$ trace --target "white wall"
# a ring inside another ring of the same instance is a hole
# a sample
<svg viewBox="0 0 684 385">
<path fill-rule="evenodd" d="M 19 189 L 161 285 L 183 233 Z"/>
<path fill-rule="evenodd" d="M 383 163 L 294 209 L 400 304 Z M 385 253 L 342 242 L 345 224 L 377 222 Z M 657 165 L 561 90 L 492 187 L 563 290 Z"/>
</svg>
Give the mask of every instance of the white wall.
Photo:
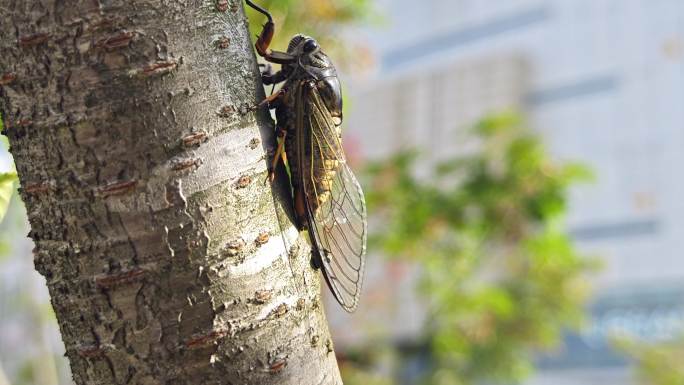
<svg viewBox="0 0 684 385">
<path fill-rule="evenodd" d="M 460 150 L 458 136 L 438 128 L 425 117 L 436 109 L 452 113 L 441 121 L 450 121 L 454 129 L 473 119 L 465 112 L 479 109 L 471 103 L 490 103 L 492 95 L 508 94 L 526 84 L 525 106 L 535 127 L 541 132 L 557 158 L 584 162 L 596 171 L 597 183 L 574 190 L 568 224 L 585 251 L 604 257 L 605 267 L 594 283 L 600 288 L 618 288 L 625 285 L 651 285 L 684 279 L 684 184 L 677 169 L 684 161 L 684 2 L 677 0 L 551 0 L 547 1 L 397 0 L 384 2 L 393 9 L 385 27 L 365 31 L 381 62 L 372 76 L 357 77 L 345 74 L 353 105 L 347 120 L 348 136 L 360 145 L 362 154 L 369 157 L 384 156 L 403 144 L 418 144 L 448 153 Z M 492 83 L 481 75 L 488 61 L 494 62 L 516 55 L 529 65 L 529 77 L 524 84 L 516 77 L 517 71 L 510 71 Z M 434 84 L 434 74 L 471 66 L 482 69 L 479 74 L 454 79 L 445 73 L 446 85 L 441 89 Z M 460 92 L 466 99 L 452 97 Z"/>
</svg>

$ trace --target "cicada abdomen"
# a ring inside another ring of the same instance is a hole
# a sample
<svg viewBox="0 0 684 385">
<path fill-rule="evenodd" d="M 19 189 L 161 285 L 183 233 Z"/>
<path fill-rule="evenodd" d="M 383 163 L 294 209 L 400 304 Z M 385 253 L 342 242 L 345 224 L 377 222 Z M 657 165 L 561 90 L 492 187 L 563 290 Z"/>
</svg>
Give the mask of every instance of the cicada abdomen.
<svg viewBox="0 0 684 385">
<path fill-rule="evenodd" d="M 310 203 L 313 213 L 316 214 L 319 208 L 325 204 L 330 198 L 333 182 L 340 166 L 340 161 L 337 156 L 342 148 L 341 139 L 341 125 L 334 126 L 334 135 L 331 135 L 331 139 L 335 139 L 333 143 L 329 143 L 327 140 L 317 141 L 322 142 L 318 147 L 310 146 L 311 152 L 308 176 L 305 175 L 305 190 L 311 192 L 309 195 L 313 198 Z"/>
<path fill-rule="evenodd" d="M 295 199 L 304 199 L 313 217 L 330 198 L 335 177 L 344 158 L 344 154 L 341 141 L 341 119 L 333 117 L 329 111 L 340 109 L 334 100 L 327 103 L 321 96 L 319 87 L 330 87 L 330 82 L 317 82 L 306 79 L 290 85 L 290 94 L 294 97 L 288 101 L 294 106 L 295 114 L 292 118 L 292 124 L 287 125 L 288 133 L 285 151 L 288 156 Z M 298 212 L 302 228 L 308 225 L 307 214 L 306 210 Z M 317 121 L 326 121 L 326 127 L 312 126 L 311 121 L 313 117 Z"/>
</svg>

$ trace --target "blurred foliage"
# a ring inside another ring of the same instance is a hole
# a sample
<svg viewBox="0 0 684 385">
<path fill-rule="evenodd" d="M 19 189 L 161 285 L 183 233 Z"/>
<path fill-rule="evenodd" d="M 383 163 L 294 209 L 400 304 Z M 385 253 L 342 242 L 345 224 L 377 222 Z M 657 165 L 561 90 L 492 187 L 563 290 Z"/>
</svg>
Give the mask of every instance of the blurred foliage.
<svg viewBox="0 0 684 385">
<path fill-rule="evenodd" d="M 8 172 L 0 172 L 0 223 L 1 223 L 6 213 L 9 206 L 10 200 L 16 188 L 17 175 L 15 170 Z M 0 144 L 4 149 L 8 149 L 8 144 L 7 139 L 4 135 L 0 135 Z M 3 131 L 3 125 L 2 118 L 0 115 L 0 131 Z"/>
<path fill-rule="evenodd" d="M 380 226 L 371 226 L 371 248 L 382 251 L 391 258 L 409 259 L 418 263 L 422 270 L 420 290 L 429 314 L 425 332 L 433 357 L 434 364 L 426 384 L 472 384 L 481 381 L 516 381 L 531 373 L 531 357 L 535 351 L 551 347 L 558 342 L 563 328 L 580 326 L 583 305 L 588 289 L 582 275 L 593 267 L 589 260 L 578 254 L 563 227 L 563 218 L 566 208 L 568 189 L 576 183 L 590 179 L 591 175 L 582 165 L 554 163 L 535 134 L 526 128 L 518 115 L 510 113 L 486 118 L 475 127 L 474 134 L 480 140 L 479 151 L 440 163 L 427 176 L 417 177 L 416 169 L 423 169 L 416 152 L 405 152 L 370 167 L 370 181 L 366 190 L 369 209 Z"/>
<path fill-rule="evenodd" d="M 0 173 L 0 223 L 5 215 L 9 206 L 10 200 L 12 196 L 16 186 L 17 175 L 16 172 L 10 172 L 6 173 Z"/>
<path fill-rule="evenodd" d="M 345 385 L 393 385 L 392 381 L 389 376 L 377 374 L 363 367 L 359 367 L 354 363 L 346 363 L 340 366 L 340 371 Z"/>
<path fill-rule="evenodd" d="M 653 344 L 624 340 L 617 341 L 618 347 L 625 352 L 636 362 L 637 380 L 639 384 L 648 385 L 684 385 L 684 336 L 677 339 L 665 342 Z"/>
<path fill-rule="evenodd" d="M 366 47 L 346 41 L 340 27 L 351 24 L 367 23 L 378 19 L 378 15 L 373 6 L 373 0 L 254 0 L 256 4 L 269 11 L 273 16 L 276 28 L 271 48 L 275 50 L 286 51 L 289 41 L 295 34 L 302 33 L 316 38 L 324 51 L 333 57 L 336 64 L 342 67 L 354 67 L 358 65 L 364 66 L 371 58 L 369 51 Z M 250 23 L 250 28 L 253 38 L 261 32 L 262 26 L 266 21 L 266 17 L 245 4 Z"/>
</svg>

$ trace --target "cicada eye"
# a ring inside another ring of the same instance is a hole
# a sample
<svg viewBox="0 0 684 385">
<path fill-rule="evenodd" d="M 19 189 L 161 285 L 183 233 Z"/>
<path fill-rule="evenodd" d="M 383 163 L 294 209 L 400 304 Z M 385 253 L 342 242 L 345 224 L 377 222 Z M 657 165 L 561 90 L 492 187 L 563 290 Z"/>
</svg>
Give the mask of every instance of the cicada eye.
<svg viewBox="0 0 684 385">
<path fill-rule="evenodd" d="M 309 39 L 304 43 L 303 50 L 306 53 L 310 53 L 314 51 L 319 48 L 319 46 L 315 39 Z"/>
</svg>

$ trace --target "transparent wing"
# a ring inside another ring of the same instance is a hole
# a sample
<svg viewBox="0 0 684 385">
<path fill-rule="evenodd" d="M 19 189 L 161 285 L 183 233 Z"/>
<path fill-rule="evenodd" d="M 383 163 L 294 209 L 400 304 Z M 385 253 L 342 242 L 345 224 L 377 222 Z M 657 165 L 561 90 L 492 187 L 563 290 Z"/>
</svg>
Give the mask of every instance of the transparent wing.
<svg viewBox="0 0 684 385">
<path fill-rule="evenodd" d="M 309 155 L 306 172 L 302 172 L 308 212 L 309 232 L 320 259 L 324 276 L 331 290 L 342 307 L 347 311 L 354 311 L 357 306 L 363 281 L 367 238 L 366 208 L 364 195 L 359 183 L 347 164 L 340 138 L 340 128 L 326 107 L 316 89 L 311 87 L 306 94 L 308 103 L 304 123 L 310 130 Z"/>
</svg>

